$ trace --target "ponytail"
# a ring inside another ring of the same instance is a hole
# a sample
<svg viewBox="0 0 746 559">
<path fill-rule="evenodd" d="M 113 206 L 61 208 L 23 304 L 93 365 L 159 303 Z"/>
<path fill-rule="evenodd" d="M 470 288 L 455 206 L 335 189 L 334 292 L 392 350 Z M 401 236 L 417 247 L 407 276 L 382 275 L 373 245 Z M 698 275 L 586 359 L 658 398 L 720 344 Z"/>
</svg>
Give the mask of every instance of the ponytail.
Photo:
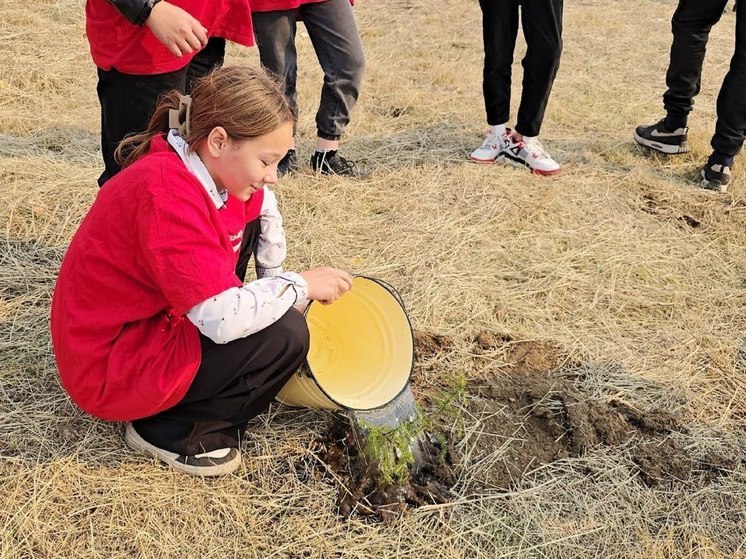
<svg viewBox="0 0 746 559">
<path fill-rule="evenodd" d="M 160 97 L 156 108 L 145 131 L 125 138 L 116 148 L 115 158 L 124 168 L 149 152 L 152 138 L 168 132 L 169 128 L 177 128 L 174 118 L 178 115 L 178 131 L 194 151 L 206 139 L 212 129 L 222 125 L 230 139 L 239 142 L 264 135 L 277 129 L 285 122 L 295 123 L 296 115 L 279 82 L 261 68 L 245 67 L 219 67 L 196 81 L 191 93 L 191 111 L 183 95 L 178 90 L 172 90 Z"/>
<path fill-rule="evenodd" d="M 128 136 L 121 141 L 117 147 L 114 154 L 115 159 L 123 168 L 128 166 L 140 157 L 149 152 L 151 140 L 157 136 L 168 132 L 169 126 L 169 111 L 173 109 L 178 110 L 181 93 L 177 90 L 171 90 L 160 97 L 155 110 L 149 122 L 148 127 L 144 132 Z"/>
</svg>

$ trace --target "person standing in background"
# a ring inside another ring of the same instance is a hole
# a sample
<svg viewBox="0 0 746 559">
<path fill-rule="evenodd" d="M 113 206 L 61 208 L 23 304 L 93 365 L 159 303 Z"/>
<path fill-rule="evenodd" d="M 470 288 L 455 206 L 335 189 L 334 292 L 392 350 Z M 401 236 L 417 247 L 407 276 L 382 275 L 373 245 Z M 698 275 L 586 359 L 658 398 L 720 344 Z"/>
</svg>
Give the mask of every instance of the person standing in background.
<svg viewBox="0 0 746 559">
<path fill-rule="evenodd" d="M 324 73 L 320 104 L 316 115 L 317 135 L 314 152 L 309 160 L 313 171 L 326 175 L 361 177 L 368 174 L 354 163 L 338 154 L 340 140 L 350 120 L 350 114 L 358 98 L 365 64 L 361 40 L 350 0 L 251 0 L 254 33 L 262 65 L 284 80 L 285 93 L 297 111 L 297 55 L 295 41 L 298 18 L 304 23 Z M 292 172 L 297 169 L 296 149 L 294 144 L 277 169 L 282 174 Z"/>
<path fill-rule="evenodd" d="M 563 0 L 480 0 L 483 17 L 484 67 L 483 78 L 483 92 L 489 130 L 482 145 L 470 153 L 469 159 L 475 163 L 490 164 L 500 161 L 527 168 L 538 175 L 554 175 L 560 171 L 560 166 L 544 148 L 538 139 L 552 87 L 559 67 L 563 44 L 562 39 Z M 522 64 L 524 71 L 521 98 L 515 129 L 511 130 L 507 125 L 510 115 L 511 73 L 519 22 L 519 5 L 520 17 L 527 48 Z"/>
<path fill-rule="evenodd" d="M 226 39 L 248 47 L 254 45 L 249 0 L 110 0 L 86 0 L 86 30 L 92 58 L 98 72 L 97 92 L 101 108 L 101 146 L 105 169 L 97 181 L 100 187 L 121 169 L 114 156 L 118 143 L 127 136 L 144 130 L 160 96 L 173 89 L 188 93 L 192 82 L 223 62 Z"/>
<path fill-rule="evenodd" d="M 720 19 L 727 5 L 727 0 L 680 0 L 672 19 L 673 41 L 670 52 L 670 60 L 666 78 L 668 89 L 663 95 L 663 99 L 666 116 L 655 124 L 638 126 L 633 134 L 637 143 L 665 154 L 688 153 L 688 114 L 693 110 L 693 99 L 700 91 L 702 69 L 710 30 Z M 746 18 L 742 1 L 736 4 L 736 32 L 735 51 L 731 60 L 730 68 L 723 81 L 717 100 L 717 121 L 711 144 L 713 150 L 700 174 L 702 188 L 725 193 L 731 180 L 734 158 L 740 151 L 746 137 Z"/>
</svg>

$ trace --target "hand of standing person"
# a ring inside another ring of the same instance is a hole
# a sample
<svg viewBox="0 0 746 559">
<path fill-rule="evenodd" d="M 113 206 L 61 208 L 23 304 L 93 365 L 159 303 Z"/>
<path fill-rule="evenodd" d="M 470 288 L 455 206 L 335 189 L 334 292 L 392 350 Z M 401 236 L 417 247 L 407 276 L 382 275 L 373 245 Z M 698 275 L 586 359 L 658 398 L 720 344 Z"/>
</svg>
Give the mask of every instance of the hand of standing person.
<svg viewBox="0 0 746 559">
<path fill-rule="evenodd" d="M 352 287 L 353 278 L 350 274 L 342 270 L 330 267 L 317 267 L 299 274 L 308 282 L 308 300 L 316 300 L 324 304 L 329 304 L 335 301 L 345 293 Z"/>
<path fill-rule="evenodd" d="M 155 4 L 145 24 L 162 44 L 168 48 L 171 53 L 178 57 L 201 49 L 208 43 L 207 30 L 198 20 L 182 9 L 165 1 L 161 1 Z"/>
</svg>

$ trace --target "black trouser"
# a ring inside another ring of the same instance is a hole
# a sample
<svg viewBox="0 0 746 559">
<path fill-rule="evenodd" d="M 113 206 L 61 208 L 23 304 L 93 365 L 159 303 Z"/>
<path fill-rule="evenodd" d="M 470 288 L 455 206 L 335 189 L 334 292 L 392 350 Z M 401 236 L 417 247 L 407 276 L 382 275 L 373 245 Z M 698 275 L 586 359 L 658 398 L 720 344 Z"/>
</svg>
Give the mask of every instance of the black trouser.
<svg viewBox="0 0 746 559">
<path fill-rule="evenodd" d="M 301 313 L 291 307 L 280 320 L 252 335 L 224 344 L 216 344 L 201 334 L 202 360 L 194 380 L 183 399 L 175 406 L 156 415 L 132 422 L 138 433 L 147 441 L 156 446 L 179 454 L 192 455 L 221 448 L 238 447 L 249 420 L 263 411 L 304 361 L 309 347 L 309 335 L 305 320 Z M 237 267 L 237 275 L 243 279 L 249 258 L 255 250 L 259 229 L 257 220 L 247 225 Z"/>
<path fill-rule="evenodd" d="M 684 123 L 688 114 L 693 109 L 693 98 L 700 92 L 702 68 L 710 31 L 722 16 L 727 0 L 680 0 L 672 19 L 673 42 L 671 47 L 670 62 L 666 77 L 668 89 L 663 97 L 665 109 L 671 119 Z M 743 146 L 746 132 L 746 16 L 744 3 L 740 1 L 737 5 L 735 50 L 730 67 L 721 87 L 717 102 L 717 118 L 716 130 L 711 143 L 714 150 L 729 156 L 735 156 Z"/>
<path fill-rule="evenodd" d="M 188 65 L 181 69 L 173 72 L 151 75 L 134 75 L 122 73 L 114 69 L 106 71 L 99 68 L 97 90 L 101 108 L 101 146 L 105 168 L 98 180 L 99 187 L 121 170 L 121 166 L 114 160 L 114 153 L 118 144 L 125 136 L 144 131 L 161 95 L 173 89 L 185 92 L 190 91 L 193 80 L 207 73 L 213 68 L 223 62 L 225 51 L 225 38 L 211 38 L 206 47 L 199 52 Z"/>
<path fill-rule="evenodd" d="M 339 140 L 350 120 L 351 112 L 358 98 L 365 64 L 364 55 L 358 29 L 349 0 L 329 0 L 324 2 L 303 4 L 298 9 L 324 73 L 320 102 L 316 116 L 317 136 L 329 140 Z M 296 83 L 297 79 L 297 56 L 295 44 L 296 26 L 296 10 L 291 10 L 265 12 L 253 12 L 252 17 L 256 42 L 260 55 L 261 64 L 284 80 L 284 91 L 297 111 Z"/>
<path fill-rule="evenodd" d="M 483 82 L 483 91 L 488 123 L 492 125 L 507 123 L 510 117 L 511 72 L 519 22 L 519 3 L 521 14 L 521 23 L 528 50 L 522 62 L 524 72 L 521 99 L 515 128 L 518 133 L 528 136 L 535 136 L 539 134 L 553 84 L 559 67 L 562 48 L 562 26 L 563 0 L 480 0 L 483 16 L 484 65 Z"/>
</svg>

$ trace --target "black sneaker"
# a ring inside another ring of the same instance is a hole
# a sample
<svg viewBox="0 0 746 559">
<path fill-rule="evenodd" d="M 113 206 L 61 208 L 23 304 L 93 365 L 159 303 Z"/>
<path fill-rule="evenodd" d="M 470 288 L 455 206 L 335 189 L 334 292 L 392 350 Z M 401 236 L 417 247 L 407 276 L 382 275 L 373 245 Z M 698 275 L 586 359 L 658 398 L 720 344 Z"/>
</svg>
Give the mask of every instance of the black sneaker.
<svg viewBox="0 0 746 559">
<path fill-rule="evenodd" d="M 337 154 L 337 150 L 331 150 L 327 151 L 315 151 L 311 157 L 310 163 L 313 171 L 326 175 L 333 175 L 362 178 L 366 178 L 369 174 L 366 170 L 357 166 L 355 162 L 347 160 Z"/>
<path fill-rule="evenodd" d="M 278 175 L 280 176 L 294 173 L 297 169 L 297 158 L 295 149 L 290 149 L 283 158 L 279 161 L 277 168 Z"/>
<path fill-rule="evenodd" d="M 689 152 L 688 139 L 688 127 L 683 127 L 673 131 L 668 130 L 665 126 L 665 118 L 652 125 L 641 125 L 637 127 L 634 133 L 634 138 L 638 144 L 642 145 L 666 154 L 679 154 Z"/>
<path fill-rule="evenodd" d="M 198 476 L 216 476 L 230 473 L 236 470 L 241 464 L 241 456 L 237 448 L 225 448 L 194 455 L 181 455 L 159 448 L 142 438 L 131 423 L 127 423 L 124 438 L 126 444 L 133 449 L 154 456 L 179 471 Z"/>
<path fill-rule="evenodd" d="M 700 184 L 702 188 L 718 192 L 726 192 L 731 178 L 731 165 L 716 162 L 710 159 L 701 171 L 702 182 Z"/>
</svg>

